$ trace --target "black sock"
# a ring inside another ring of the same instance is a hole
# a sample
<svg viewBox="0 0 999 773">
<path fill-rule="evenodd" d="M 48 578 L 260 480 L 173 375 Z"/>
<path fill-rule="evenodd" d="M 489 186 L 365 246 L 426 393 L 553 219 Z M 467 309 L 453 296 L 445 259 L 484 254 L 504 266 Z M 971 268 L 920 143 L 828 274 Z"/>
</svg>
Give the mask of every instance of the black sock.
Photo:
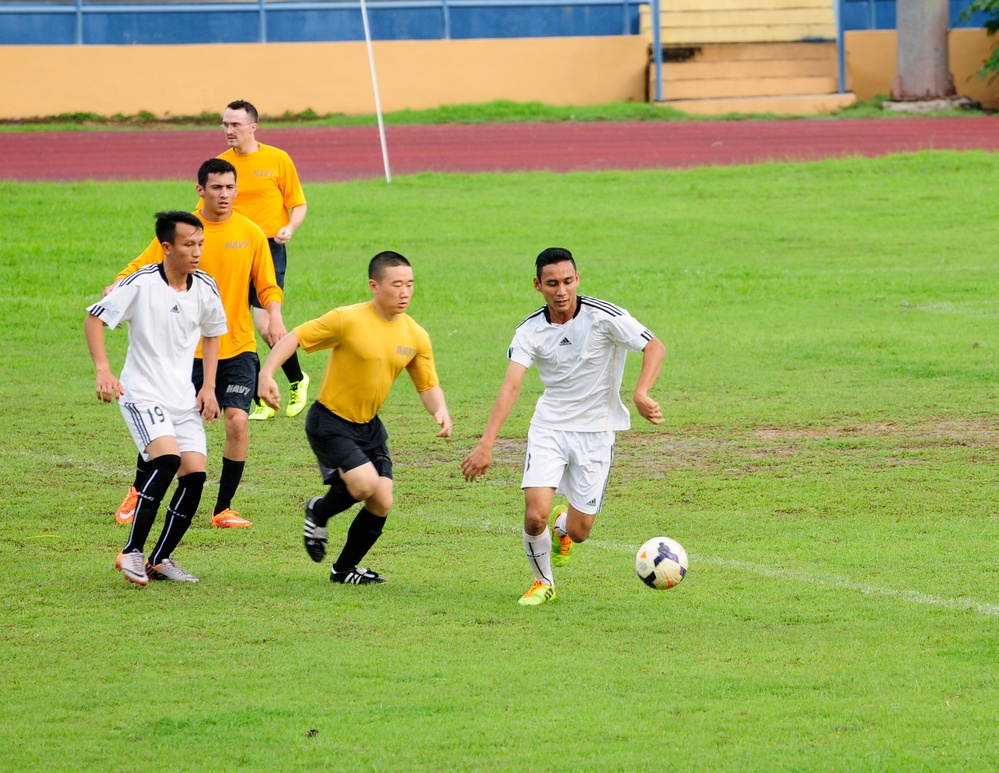
<svg viewBox="0 0 999 773">
<path fill-rule="evenodd" d="M 325 526 L 330 518 L 352 507 L 357 501 L 350 493 L 343 481 L 338 478 L 331 485 L 328 493 L 313 506 L 313 512 L 316 517 L 319 526 Z"/>
<path fill-rule="evenodd" d="M 290 384 L 294 384 L 302 380 L 303 375 L 296 350 L 291 356 L 282 366 L 282 370 Z"/>
<path fill-rule="evenodd" d="M 167 509 L 167 515 L 161 535 L 148 561 L 157 566 L 163 559 L 171 556 L 174 549 L 178 546 L 191 523 L 199 505 L 206 477 L 206 472 L 196 472 L 179 477 L 176 490 Z"/>
<path fill-rule="evenodd" d="M 235 461 L 223 457 L 217 501 L 213 513 L 215 515 L 229 508 L 240 482 L 246 461 Z"/>
<path fill-rule="evenodd" d="M 372 514 L 367 509 L 362 507 L 349 528 L 346 543 L 332 568 L 338 572 L 347 570 L 357 566 L 381 535 L 386 518 Z"/>
<path fill-rule="evenodd" d="M 180 466 L 180 455 L 167 454 L 150 460 L 148 474 L 138 490 L 139 495 L 128 542 L 122 552 L 128 553 L 137 550 L 142 552 L 150 530 L 155 520 L 159 506 Z"/>
<path fill-rule="evenodd" d="M 132 486 L 137 490 L 140 489 L 150 469 L 150 462 L 146 462 L 143 458 L 141 454 L 137 455 L 136 468 L 136 472 Z"/>
</svg>

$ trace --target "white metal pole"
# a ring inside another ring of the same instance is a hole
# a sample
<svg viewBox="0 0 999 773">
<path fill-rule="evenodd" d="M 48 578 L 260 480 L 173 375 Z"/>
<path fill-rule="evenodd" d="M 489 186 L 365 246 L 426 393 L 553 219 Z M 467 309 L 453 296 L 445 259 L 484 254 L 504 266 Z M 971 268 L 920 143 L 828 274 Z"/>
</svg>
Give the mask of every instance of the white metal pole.
<svg viewBox="0 0 999 773">
<path fill-rule="evenodd" d="M 661 35 L 661 25 L 660 4 L 659 0 L 651 0 L 651 4 L 650 8 L 652 19 L 653 49 L 654 74 L 655 86 L 655 102 L 663 102 L 662 52 Z"/>
<path fill-rule="evenodd" d="M 369 24 L 366 4 L 365 0 L 360 0 L 364 29 L 375 101 L 377 120 L 384 166 L 386 182 L 391 184 L 391 174 L 381 106 Z"/>
</svg>

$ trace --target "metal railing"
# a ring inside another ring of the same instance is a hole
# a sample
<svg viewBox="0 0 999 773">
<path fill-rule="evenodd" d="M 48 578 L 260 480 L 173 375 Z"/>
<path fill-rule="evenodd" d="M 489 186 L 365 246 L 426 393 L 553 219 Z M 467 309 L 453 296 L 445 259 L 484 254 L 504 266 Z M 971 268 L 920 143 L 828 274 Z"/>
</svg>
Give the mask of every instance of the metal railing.
<svg viewBox="0 0 999 773">
<path fill-rule="evenodd" d="M 0 20 L 5 16 L 74 16 L 75 45 L 88 45 L 85 21 L 89 16 L 142 16 L 154 14 L 252 14 L 256 16 L 256 42 L 268 42 L 268 16 L 293 12 L 321 12 L 338 13 L 356 11 L 360 19 L 360 0 L 235 0 L 231 2 L 205 1 L 165 2 L 158 0 L 147 2 L 91 2 L 87 0 L 73 0 L 69 2 L 52 2 L 48 0 L 18 0 L 14 2 L 0 0 Z M 432 33 L 423 37 L 449 39 L 453 37 L 452 15 L 456 12 L 468 12 L 474 9 L 488 10 L 511 9 L 540 12 L 564 9 L 621 8 L 620 23 L 608 25 L 597 34 L 635 34 L 637 30 L 637 10 L 641 0 L 367 0 L 369 12 L 378 13 L 397 11 L 429 11 L 437 19 L 423 26 Z"/>
</svg>

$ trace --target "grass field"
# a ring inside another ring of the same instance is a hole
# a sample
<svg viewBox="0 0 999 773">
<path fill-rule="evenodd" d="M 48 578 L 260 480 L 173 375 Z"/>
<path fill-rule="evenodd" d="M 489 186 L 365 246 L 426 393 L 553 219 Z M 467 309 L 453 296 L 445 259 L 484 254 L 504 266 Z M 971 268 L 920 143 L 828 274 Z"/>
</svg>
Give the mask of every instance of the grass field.
<svg viewBox="0 0 999 773">
<path fill-rule="evenodd" d="M 888 96 L 879 96 L 855 104 L 831 114 L 804 116 L 732 113 L 719 116 L 700 116 L 688 114 L 672 108 L 644 102 L 623 102 L 598 105 L 559 106 L 533 102 L 517 102 L 499 100 L 483 104 L 460 104 L 422 110 L 404 110 L 385 113 L 382 119 L 386 125 L 519 123 L 523 122 L 686 121 L 734 121 L 765 117 L 771 120 L 803 119 L 818 120 L 834 120 L 838 118 L 907 118 L 917 114 L 881 109 Z M 0 132 L 47 131 L 83 131 L 116 128 L 131 130 L 138 128 L 159 128 L 167 125 L 173 128 L 216 128 L 222 114 L 207 112 L 197 115 L 160 118 L 147 111 L 137 115 L 103 115 L 91 113 L 76 113 L 45 117 L 0 121 Z M 302 113 L 262 117 L 268 126 L 373 126 L 378 123 L 376 114 L 349 115 L 336 113 L 321 116 L 310 110 Z M 952 116 L 982 115 L 983 110 L 954 108 L 917 115 Z"/>
<path fill-rule="evenodd" d="M 250 461 L 235 505 L 256 525 L 229 532 L 210 528 L 223 428 L 210 427 L 209 483 L 201 513 L 176 557 L 203 581 L 197 586 L 130 586 L 111 567 L 126 534 L 111 516 L 130 480 L 135 453 L 116 408 L 97 403 L 82 328 L 85 307 L 151 237 L 153 211 L 196 204 L 189 184 L 0 184 L 5 377 L 0 382 L 2 481 L 0 540 L 0 769 L 353 770 L 696 770 L 991 771 L 999 768 L 999 542 L 996 399 L 999 376 L 999 240 L 992 208 L 999 158 L 991 154 L 939 152 L 868 160 L 636 173 L 423 176 L 309 187 L 310 217 L 292 242 L 286 319 L 291 325 L 367 295 L 364 266 L 374 252 L 392 247 L 412 258 L 418 282 L 411 314 L 430 331 L 455 424 L 455 437 L 442 441 L 404 376 L 383 409 L 396 464 L 396 507 L 367 562 L 391 580 L 381 587 L 333 587 L 301 547 L 302 503 L 321 489 L 299 417 L 252 427 Z M 569 246 L 579 258 L 582 291 L 624 305 L 665 341 L 669 355 L 656 394 L 668 419 L 662 428 L 640 423 L 619 437 L 608 505 L 570 566 L 557 571 L 558 601 L 532 610 L 514 603 L 531 582 L 520 538 L 523 498 L 518 488 L 526 428 L 539 385 L 531 376 L 503 435 L 488 479 L 472 486 L 461 481 L 459 461 L 476 442 L 504 372 L 513 327 L 541 303 L 531 284 L 532 258 L 551 245 Z M 633 551 L 657 533 L 676 537 L 692 557 L 687 579 L 675 591 L 652 592 L 633 577 Z M 119 367 L 127 336 L 107 334 Z M 319 377 L 325 358 L 311 354 L 302 365 Z M 330 525 L 336 550 L 349 520 Z"/>
</svg>

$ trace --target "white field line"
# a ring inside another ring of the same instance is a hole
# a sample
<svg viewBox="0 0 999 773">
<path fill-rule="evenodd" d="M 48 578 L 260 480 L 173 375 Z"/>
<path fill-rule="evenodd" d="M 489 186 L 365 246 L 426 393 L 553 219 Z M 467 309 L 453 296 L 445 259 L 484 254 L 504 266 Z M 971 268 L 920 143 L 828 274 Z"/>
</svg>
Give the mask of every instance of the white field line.
<svg viewBox="0 0 999 773">
<path fill-rule="evenodd" d="M 737 570 L 742 573 L 787 580 L 829 589 L 855 591 L 865 595 L 893 598 L 910 603 L 959 610 L 965 610 L 989 617 L 999 617 L 999 604 L 992 604 L 971 599 L 959 599 L 934 596 L 913 590 L 899 590 L 853 581 L 833 575 L 790 569 L 776 568 L 739 560 L 701 554 L 688 553 L 695 570 L 698 563 L 702 563 Z M 485 530 L 501 533 L 522 534 L 522 528 L 496 523 L 488 518 L 464 519 L 453 517 L 445 519 L 466 528 L 474 524 Z M 639 546 L 598 539 L 588 539 L 585 546 L 633 555 Z M 445 520 L 437 516 L 436 520 Z"/>
<path fill-rule="evenodd" d="M 740 560 L 690 553 L 692 563 L 703 563 L 738 570 L 744 573 L 793 581 L 824 588 L 856 591 L 865 595 L 894 598 L 910 603 L 959 610 L 968 610 L 984 616 L 999 617 L 999 604 L 991 604 L 970 599 L 958 599 L 935 596 L 912 590 L 898 590 L 852 581 L 832 575 L 825 575 L 799 570 L 776 568 Z M 48 462 L 59 464 L 68 464 L 97 472 L 130 475 L 133 471 L 118 467 L 109 467 L 89 461 L 79 461 L 72 456 L 47 455 Z M 453 518 L 454 523 L 467 527 L 476 521 L 482 529 L 521 533 L 521 529 L 498 524 L 484 518 L 474 520 Z M 591 538 L 585 543 L 589 546 L 630 554 L 637 550 L 637 546 Z M 22 450 L 3 449 L 3 454 L 13 456 L 42 458 L 46 455 Z"/>
<path fill-rule="evenodd" d="M 999 604 L 991 604 L 970 599 L 959 599 L 935 596 L 912 590 L 897 590 L 865 583 L 854 582 L 834 575 L 825 575 L 801 570 L 777 568 L 744 561 L 700 554 L 688 554 L 692 564 L 701 563 L 737 570 L 744 573 L 785 580 L 836 590 L 851 590 L 866 595 L 894 598 L 910 603 L 960 610 L 968 610 L 984 616 L 999 617 Z M 597 540 L 587 540 L 586 544 L 621 552 L 630 553 L 637 549 L 632 546 Z"/>
<path fill-rule="evenodd" d="M 131 485 L 131 477 L 135 472 L 134 464 L 128 468 L 120 466 L 110 466 L 91 459 L 81 459 L 68 455 L 39 453 L 39 452 L 21 449 L 2 448 L 0 452 L 0 458 L 6 457 L 16 457 L 32 459 L 57 467 L 70 467 L 83 469 L 104 474 L 120 474 L 127 485 Z"/>
</svg>

